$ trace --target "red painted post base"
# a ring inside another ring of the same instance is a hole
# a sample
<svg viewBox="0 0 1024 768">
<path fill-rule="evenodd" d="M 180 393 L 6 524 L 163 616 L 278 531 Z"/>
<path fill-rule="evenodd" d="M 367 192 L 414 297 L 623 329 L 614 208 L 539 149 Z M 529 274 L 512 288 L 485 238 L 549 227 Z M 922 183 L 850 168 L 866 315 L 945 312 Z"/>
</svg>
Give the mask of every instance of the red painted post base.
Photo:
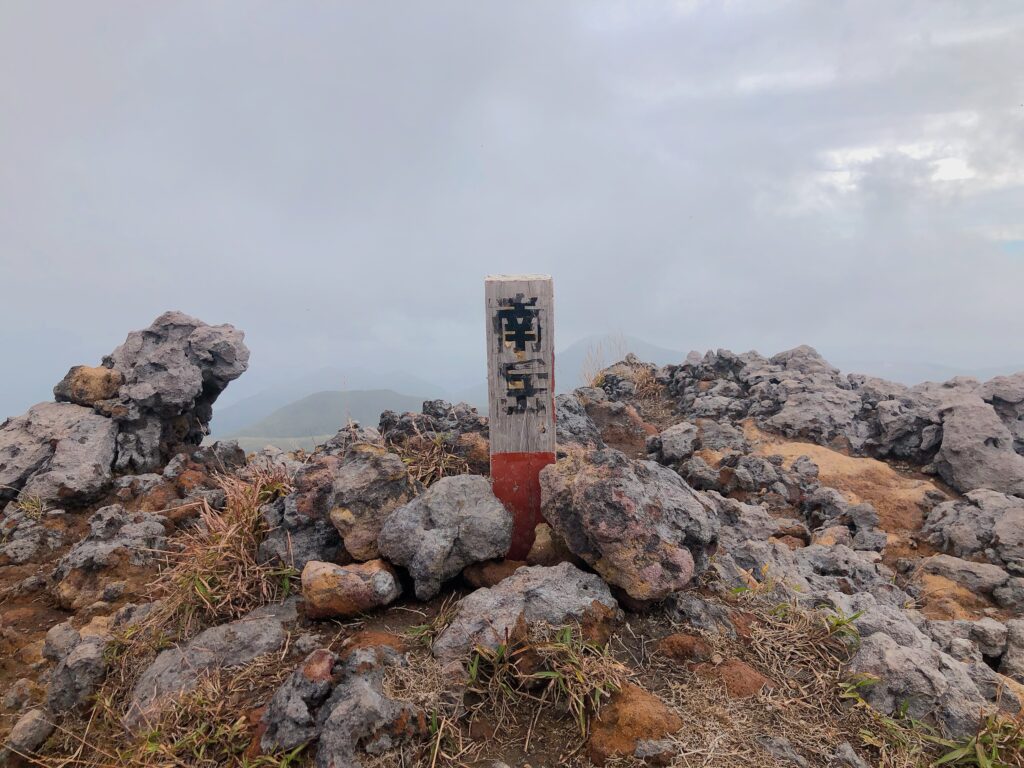
<svg viewBox="0 0 1024 768">
<path fill-rule="evenodd" d="M 513 516 L 513 530 L 511 547 L 506 557 L 513 560 L 525 560 L 534 542 L 535 528 L 543 519 L 541 512 L 541 495 L 539 481 L 539 472 L 544 466 L 555 463 L 555 453 L 500 453 L 491 455 L 491 474 L 494 494 Z"/>
</svg>

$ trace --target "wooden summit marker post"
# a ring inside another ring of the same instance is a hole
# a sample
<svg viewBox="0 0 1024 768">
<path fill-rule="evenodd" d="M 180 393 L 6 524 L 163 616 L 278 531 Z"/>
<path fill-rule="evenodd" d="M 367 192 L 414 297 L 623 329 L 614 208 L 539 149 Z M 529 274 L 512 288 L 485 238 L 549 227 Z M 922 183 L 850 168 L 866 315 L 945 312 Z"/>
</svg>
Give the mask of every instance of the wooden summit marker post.
<svg viewBox="0 0 1024 768">
<path fill-rule="evenodd" d="M 524 560 L 534 542 L 534 528 L 542 521 L 539 476 L 540 469 L 555 461 L 553 306 L 553 283 L 550 276 L 540 275 L 487 276 L 485 283 L 491 472 L 494 493 L 514 517 L 512 543 L 507 558 Z"/>
</svg>

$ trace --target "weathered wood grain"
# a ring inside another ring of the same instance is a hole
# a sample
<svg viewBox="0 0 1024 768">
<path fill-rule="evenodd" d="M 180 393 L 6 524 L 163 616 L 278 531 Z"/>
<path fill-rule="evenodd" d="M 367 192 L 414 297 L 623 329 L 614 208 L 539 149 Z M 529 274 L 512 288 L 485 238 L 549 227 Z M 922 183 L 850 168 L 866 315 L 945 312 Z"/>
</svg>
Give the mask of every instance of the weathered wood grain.
<svg viewBox="0 0 1024 768">
<path fill-rule="evenodd" d="M 490 453 L 553 453 L 555 449 L 554 398 L 553 280 L 548 276 L 536 275 L 487 276 L 485 283 L 490 439 Z"/>
</svg>

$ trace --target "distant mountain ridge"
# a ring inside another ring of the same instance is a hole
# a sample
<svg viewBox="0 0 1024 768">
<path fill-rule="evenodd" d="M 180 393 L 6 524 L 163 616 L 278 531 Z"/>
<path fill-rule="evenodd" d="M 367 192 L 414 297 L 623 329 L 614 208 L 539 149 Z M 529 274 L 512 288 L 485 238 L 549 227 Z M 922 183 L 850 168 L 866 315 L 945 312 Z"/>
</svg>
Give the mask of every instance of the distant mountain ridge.
<svg viewBox="0 0 1024 768">
<path fill-rule="evenodd" d="M 267 416 L 233 433 L 228 437 L 269 438 L 299 438 L 333 434 L 350 420 L 357 421 L 364 425 L 376 427 L 382 410 L 394 410 L 400 412 L 419 411 L 425 398 L 401 394 L 392 390 L 378 389 L 376 390 L 328 391 L 316 392 L 277 409 Z"/>
</svg>

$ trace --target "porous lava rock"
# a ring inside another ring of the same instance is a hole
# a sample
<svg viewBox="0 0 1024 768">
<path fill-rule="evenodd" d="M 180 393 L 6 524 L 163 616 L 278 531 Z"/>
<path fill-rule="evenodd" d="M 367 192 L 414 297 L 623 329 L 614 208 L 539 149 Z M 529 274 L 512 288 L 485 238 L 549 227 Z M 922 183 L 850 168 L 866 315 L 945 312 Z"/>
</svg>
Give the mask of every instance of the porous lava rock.
<svg viewBox="0 0 1024 768">
<path fill-rule="evenodd" d="M 613 448 L 587 452 L 574 452 L 541 471 L 542 508 L 546 520 L 572 551 L 596 570 L 607 582 L 619 587 L 636 600 L 659 600 L 683 588 L 706 568 L 718 538 L 718 520 L 713 502 L 689 486 L 678 474 L 654 462 L 632 460 Z"/>
<path fill-rule="evenodd" d="M 468 565 L 500 557 L 507 553 L 511 543 L 512 516 L 494 495 L 488 478 L 473 475 L 443 477 L 422 494 L 394 511 L 386 520 L 380 532 L 378 543 L 381 554 L 392 563 L 405 567 L 414 580 L 416 596 L 423 601 L 439 594 L 443 582 L 456 576 Z"/>
<path fill-rule="evenodd" d="M 478 589 L 461 600 L 450 623 L 433 643 L 432 650 L 435 657 L 444 661 L 461 660 L 477 645 L 493 648 L 503 643 L 518 630 L 540 623 L 556 626 L 579 623 L 585 632 L 595 636 L 605 635 L 621 613 L 608 587 L 599 577 L 582 571 L 568 562 L 552 567 L 536 566 L 520 568 L 492 588 Z"/>
</svg>

